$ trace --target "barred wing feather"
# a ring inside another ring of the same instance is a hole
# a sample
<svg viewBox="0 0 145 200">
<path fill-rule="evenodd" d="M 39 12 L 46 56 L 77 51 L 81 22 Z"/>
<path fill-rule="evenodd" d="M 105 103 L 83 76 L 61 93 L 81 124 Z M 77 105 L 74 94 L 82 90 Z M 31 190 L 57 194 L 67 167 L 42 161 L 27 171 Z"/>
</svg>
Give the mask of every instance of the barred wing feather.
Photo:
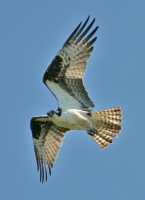
<svg viewBox="0 0 145 200">
<path fill-rule="evenodd" d="M 93 49 L 93 45 L 97 38 L 97 37 L 93 35 L 97 32 L 98 26 L 91 30 L 94 24 L 95 20 L 94 18 L 89 24 L 89 16 L 84 23 L 81 22 L 72 33 L 69 37 L 65 43 L 63 47 L 58 53 L 44 74 L 43 81 L 48 88 L 50 89 L 57 99 L 60 107 L 64 110 L 70 108 L 82 108 L 89 108 L 94 106 L 93 102 L 91 101 L 85 88 L 83 83 L 83 79 L 86 67 L 87 62 Z"/>
<path fill-rule="evenodd" d="M 40 173 L 40 182 L 44 182 L 47 181 L 47 171 L 49 171 L 50 176 L 51 174 L 51 170 L 58 154 L 59 149 L 60 149 L 63 142 L 64 137 L 64 133 L 68 130 L 63 128 L 58 127 L 51 122 L 48 117 L 35 117 L 31 119 L 31 125 L 33 140 L 34 144 L 34 148 L 37 164 L 37 168 Z"/>
</svg>

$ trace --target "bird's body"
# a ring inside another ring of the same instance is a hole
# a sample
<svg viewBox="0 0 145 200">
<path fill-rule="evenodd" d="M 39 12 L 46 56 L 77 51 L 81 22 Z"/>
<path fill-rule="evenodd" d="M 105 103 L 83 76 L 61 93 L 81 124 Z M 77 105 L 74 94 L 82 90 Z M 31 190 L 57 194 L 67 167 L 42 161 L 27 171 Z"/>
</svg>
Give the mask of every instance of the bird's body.
<svg viewBox="0 0 145 200">
<path fill-rule="evenodd" d="M 94 104 L 90 98 L 87 91 L 84 86 L 83 82 L 83 78 L 85 73 L 87 62 L 93 49 L 93 45 L 97 38 L 95 34 L 98 29 L 98 26 L 92 29 L 95 22 L 95 18 L 89 23 L 90 16 L 88 17 L 83 24 L 82 21 L 75 29 L 65 42 L 62 48 L 54 58 L 44 74 L 43 78 L 43 82 L 56 98 L 58 102 L 58 111 L 51 111 L 47 113 L 47 116 L 33 117 L 31 120 L 31 127 L 33 139 L 38 171 L 40 171 L 40 181 L 43 182 L 47 180 L 47 169 L 49 169 L 49 174 L 51 174 L 51 169 L 55 160 L 59 150 L 63 142 L 65 133 L 71 130 L 85 130 L 91 137 L 101 148 L 105 148 L 112 143 L 113 139 L 117 136 L 121 128 L 122 112 L 120 107 L 109 109 L 99 112 L 93 112 Z"/>
<path fill-rule="evenodd" d="M 59 116 L 56 114 L 53 115 L 52 118 L 53 123 L 57 125 L 58 126 L 67 128 L 71 130 L 88 130 L 93 129 L 93 121 L 91 116 L 89 112 L 87 111 L 80 110 L 76 109 L 69 109 L 67 110 L 62 112 L 61 115 L 62 116 Z"/>
</svg>

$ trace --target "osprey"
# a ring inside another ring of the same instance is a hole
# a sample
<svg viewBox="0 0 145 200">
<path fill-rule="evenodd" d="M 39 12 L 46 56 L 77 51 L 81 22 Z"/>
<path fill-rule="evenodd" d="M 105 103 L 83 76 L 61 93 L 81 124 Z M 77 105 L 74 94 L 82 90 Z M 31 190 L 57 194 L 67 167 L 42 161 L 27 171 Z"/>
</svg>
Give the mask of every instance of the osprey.
<svg viewBox="0 0 145 200">
<path fill-rule="evenodd" d="M 43 79 L 44 83 L 53 94 L 56 98 L 58 102 L 58 108 L 56 111 L 52 111 L 48 112 L 46 116 L 34 117 L 31 120 L 31 127 L 37 164 L 37 168 L 40 173 L 40 180 L 43 184 L 43 182 L 47 181 L 47 170 L 51 176 L 51 168 L 52 168 L 57 155 L 60 148 L 63 143 L 65 133 L 71 130 L 85 130 L 90 137 L 102 148 L 106 148 L 112 141 L 115 136 L 117 136 L 121 128 L 122 111 L 120 107 L 118 107 L 98 112 L 91 112 L 94 105 L 88 95 L 83 83 L 83 79 L 86 67 L 87 62 L 93 49 L 93 45 L 97 38 L 95 35 L 99 27 L 97 26 L 92 28 L 95 22 L 95 18 L 89 23 L 90 16 L 83 23 L 81 22 L 75 29 L 68 38 L 61 49 L 56 56 L 52 61 L 45 73 Z"/>
</svg>

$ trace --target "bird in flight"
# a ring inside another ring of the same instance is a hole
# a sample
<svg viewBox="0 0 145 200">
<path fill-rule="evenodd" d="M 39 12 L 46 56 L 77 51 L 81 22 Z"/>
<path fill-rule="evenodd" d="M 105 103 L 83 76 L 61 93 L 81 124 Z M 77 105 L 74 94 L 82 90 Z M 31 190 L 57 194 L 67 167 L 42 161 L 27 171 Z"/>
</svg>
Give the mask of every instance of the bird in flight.
<svg viewBox="0 0 145 200">
<path fill-rule="evenodd" d="M 94 104 L 88 95 L 83 83 L 83 79 L 86 68 L 87 62 L 93 49 L 93 45 L 97 38 L 96 33 L 99 27 L 97 26 L 94 27 L 95 19 L 90 20 L 89 16 L 85 21 L 78 24 L 78 25 L 68 38 L 49 66 L 44 74 L 43 78 L 43 82 L 53 94 L 58 102 L 58 109 L 55 111 L 49 111 L 46 116 L 34 117 L 31 120 L 31 127 L 35 153 L 37 164 L 37 168 L 40 174 L 40 182 L 44 183 L 47 181 L 48 171 L 51 176 L 51 170 L 55 161 L 59 151 L 63 143 L 65 134 L 71 130 L 85 130 L 88 135 L 102 148 L 106 148 L 118 134 L 121 129 L 122 111 L 120 107 L 117 107 L 98 112 L 93 112 L 92 109 L 94 106 Z"/>
</svg>

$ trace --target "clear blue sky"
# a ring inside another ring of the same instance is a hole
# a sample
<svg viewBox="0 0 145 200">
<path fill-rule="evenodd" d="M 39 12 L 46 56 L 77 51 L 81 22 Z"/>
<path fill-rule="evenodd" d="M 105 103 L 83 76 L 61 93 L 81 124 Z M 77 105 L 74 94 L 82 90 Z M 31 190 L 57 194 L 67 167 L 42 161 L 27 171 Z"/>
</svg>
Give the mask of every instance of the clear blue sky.
<svg viewBox="0 0 145 200">
<path fill-rule="evenodd" d="M 8 1 L 0 0 L 0 89 L 1 93 L 0 98 L 0 119 L 1 123 L 0 156 L 0 199 L 6 200 L 10 199 L 19 200 L 33 199 L 38 200 L 42 199 L 65 200 L 83 199 L 118 200 L 145 200 L 145 130 L 144 126 L 145 122 L 145 51 L 145 2 L 140 0 L 124 0 L 120 1 L 112 0 L 108 1 L 102 0 L 74 0 L 70 1 L 66 0 L 55 0 L 51 1 L 47 0 L 40 1 L 28 0 L 22 1 L 18 0 Z M 95 110 L 99 110 L 109 108 L 120 104 L 124 110 L 124 127 L 122 133 L 109 149 L 103 151 L 85 134 L 78 132 L 72 133 L 66 136 L 65 142 L 48 183 L 43 185 L 39 183 L 39 177 L 37 173 L 32 140 L 29 124 L 31 117 L 44 114 L 51 109 L 55 109 L 57 105 L 54 98 L 41 81 L 43 74 L 51 60 L 62 45 L 75 26 L 82 20 L 86 19 L 89 14 L 96 18 L 96 24 L 100 26 L 98 33 L 98 38 L 95 49 L 90 60 L 86 76 L 86 83 L 89 93 L 96 105 Z"/>
</svg>

